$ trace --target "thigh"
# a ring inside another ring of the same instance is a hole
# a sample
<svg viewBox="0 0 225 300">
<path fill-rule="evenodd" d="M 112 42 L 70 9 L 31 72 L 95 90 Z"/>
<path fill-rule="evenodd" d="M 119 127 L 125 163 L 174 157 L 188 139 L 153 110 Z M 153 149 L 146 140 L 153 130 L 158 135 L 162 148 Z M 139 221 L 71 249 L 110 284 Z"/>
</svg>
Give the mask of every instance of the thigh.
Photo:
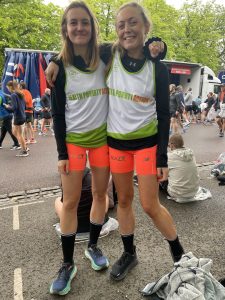
<svg viewBox="0 0 225 300">
<path fill-rule="evenodd" d="M 112 176 L 116 191 L 117 192 L 118 200 L 119 203 L 124 202 L 129 202 L 133 200 L 134 193 L 133 182 L 133 170 L 132 172 L 124 173 L 123 174 L 119 173 L 112 173 Z"/>
<path fill-rule="evenodd" d="M 157 146 L 152 146 L 154 147 L 151 147 L 140 150 L 135 151 L 135 157 L 136 171 L 138 175 L 156 175 L 157 173 L 156 162 L 156 158 Z"/>
<path fill-rule="evenodd" d="M 74 202 L 78 204 L 79 202 L 81 193 L 82 185 L 83 171 L 70 171 L 68 175 L 63 175 L 62 173 L 61 177 L 63 193 L 63 203 L 74 203 Z"/>
<path fill-rule="evenodd" d="M 86 163 L 86 148 L 81 147 L 73 144 L 67 143 L 67 148 L 69 163 L 69 170 L 72 171 L 82 171 L 85 169 Z"/>
<path fill-rule="evenodd" d="M 91 166 L 92 176 L 92 190 L 93 194 L 97 192 L 97 193 L 102 194 L 106 194 L 108 186 L 109 178 L 109 167 L 104 167 L 100 168 Z"/>
<path fill-rule="evenodd" d="M 102 167 L 107 168 L 105 167 L 109 168 L 109 152 L 108 145 L 103 145 L 103 146 L 96 148 L 89 148 L 88 151 L 88 156 L 90 164 L 91 167 L 104 168 Z"/>
<path fill-rule="evenodd" d="M 134 168 L 134 155 L 132 152 L 119 150 L 109 147 L 109 153 L 110 169 L 112 173 L 117 173 L 121 174 L 122 173 L 126 173 L 133 172 Z"/>
<path fill-rule="evenodd" d="M 160 205 L 159 199 L 158 195 L 159 187 L 156 175 L 145 175 L 147 176 L 142 175 L 138 175 L 138 184 L 140 199 L 140 201 L 143 207 L 148 207 L 152 209 L 152 210 L 157 209 Z"/>
</svg>

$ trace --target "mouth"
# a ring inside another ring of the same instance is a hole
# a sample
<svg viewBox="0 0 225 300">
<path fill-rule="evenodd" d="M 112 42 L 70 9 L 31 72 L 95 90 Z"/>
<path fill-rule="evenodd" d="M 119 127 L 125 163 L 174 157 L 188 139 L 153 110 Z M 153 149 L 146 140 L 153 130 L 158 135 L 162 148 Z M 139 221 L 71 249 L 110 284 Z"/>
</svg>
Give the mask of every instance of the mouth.
<svg viewBox="0 0 225 300">
<path fill-rule="evenodd" d="M 126 41 L 130 41 L 134 39 L 136 37 L 134 36 L 128 36 L 123 39 Z"/>
</svg>

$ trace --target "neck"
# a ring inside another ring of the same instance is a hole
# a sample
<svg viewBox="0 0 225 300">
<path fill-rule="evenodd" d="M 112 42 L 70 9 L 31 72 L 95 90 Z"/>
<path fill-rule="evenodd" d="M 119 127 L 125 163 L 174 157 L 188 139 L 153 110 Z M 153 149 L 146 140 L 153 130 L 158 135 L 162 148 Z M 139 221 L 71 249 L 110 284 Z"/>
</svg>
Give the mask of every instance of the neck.
<svg viewBox="0 0 225 300">
<path fill-rule="evenodd" d="M 88 47 L 86 46 L 77 46 L 75 47 L 74 48 L 74 54 L 77 56 L 81 56 L 84 60 L 87 65 L 89 63 L 88 58 Z"/>
<path fill-rule="evenodd" d="M 128 56 L 135 59 L 142 59 L 144 58 L 143 49 L 142 48 L 140 49 L 131 51 L 133 50 L 131 50 L 127 51 Z"/>
</svg>

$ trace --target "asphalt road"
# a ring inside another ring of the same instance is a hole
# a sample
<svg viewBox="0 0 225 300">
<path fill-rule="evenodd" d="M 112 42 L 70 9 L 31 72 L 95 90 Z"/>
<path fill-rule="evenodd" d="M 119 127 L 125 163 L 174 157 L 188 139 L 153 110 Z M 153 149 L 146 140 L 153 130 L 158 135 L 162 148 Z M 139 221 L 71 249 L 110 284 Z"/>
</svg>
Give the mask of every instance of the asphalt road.
<svg viewBox="0 0 225 300">
<path fill-rule="evenodd" d="M 36 202 L 25 203 L 9 207 L 1 205 L 0 210 L 0 247 L 1 251 L 0 262 L 0 299 L 7 300 L 48 300 L 61 298 L 49 295 L 48 290 L 50 282 L 55 276 L 60 264 L 61 256 L 61 245 L 52 225 L 58 221 L 54 213 L 54 198 L 43 198 Z M 135 187 L 135 199 L 134 204 L 137 220 L 135 239 L 139 263 L 122 282 L 115 283 L 110 280 L 108 270 L 98 273 L 91 269 L 89 263 L 84 257 L 84 250 L 87 243 L 75 244 L 75 255 L 78 268 L 78 273 L 73 282 L 71 292 L 65 299 L 88 300 L 136 300 L 143 299 L 139 292 L 145 285 L 171 271 L 172 263 L 167 244 L 148 218 L 143 212 L 138 201 L 138 191 Z M 169 209 L 175 220 L 180 238 L 187 252 L 191 251 L 198 257 L 207 257 L 213 259 L 212 273 L 217 279 L 225 275 L 225 220 L 224 215 L 225 209 L 224 186 L 218 186 L 216 179 L 209 177 L 211 166 L 199 168 L 201 185 L 210 189 L 213 197 L 209 200 L 186 204 L 180 204 L 167 200 L 161 195 L 161 202 Z M 58 184 L 58 177 L 56 167 L 57 158 L 54 139 L 50 137 L 38 137 L 38 144 L 32 145 L 30 158 L 15 158 L 15 152 L 7 149 L 11 142 L 6 140 L 5 147 L 0 150 L 1 178 L 1 188 L 4 179 L 4 192 L 22 190 L 29 188 L 50 186 Z M 217 126 L 192 125 L 190 129 L 184 136 L 186 144 L 194 149 L 198 163 L 212 161 L 216 159 L 219 153 L 225 150 L 225 139 L 217 137 Z M 110 260 L 110 265 L 118 258 L 122 250 L 121 241 L 117 230 L 99 241 L 99 245 Z M 115 217 L 115 209 L 109 213 Z"/>
</svg>

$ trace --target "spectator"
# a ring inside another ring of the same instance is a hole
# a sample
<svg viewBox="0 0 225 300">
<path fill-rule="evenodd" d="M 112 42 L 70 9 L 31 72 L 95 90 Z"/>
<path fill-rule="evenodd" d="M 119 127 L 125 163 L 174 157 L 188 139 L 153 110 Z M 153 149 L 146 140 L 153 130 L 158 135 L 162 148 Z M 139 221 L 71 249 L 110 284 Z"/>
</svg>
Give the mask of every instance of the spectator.
<svg viewBox="0 0 225 300">
<path fill-rule="evenodd" d="M 37 143 L 37 142 L 34 137 L 33 126 L 32 128 L 33 118 L 33 105 L 32 96 L 30 92 L 26 89 L 26 85 L 25 82 L 21 81 L 19 85 L 19 87 L 24 97 L 26 105 L 25 110 L 26 117 L 26 121 L 24 131 L 24 135 L 26 144 L 33 144 Z"/>
<path fill-rule="evenodd" d="M 16 81 L 9 81 L 7 84 L 7 88 L 11 93 L 11 97 L 12 101 L 10 105 L 9 104 L 5 104 L 5 108 L 12 111 L 13 113 L 14 118 L 13 129 L 13 133 L 17 138 L 19 142 L 22 149 L 21 149 L 20 153 L 15 156 L 24 157 L 25 157 L 29 155 L 29 150 L 26 146 L 24 138 L 22 132 L 22 126 L 25 122 L 26 121 L 25 108 L 25 101 L 23 95 L 20 90 Z"/>
<path fill-rule="evenodd" d="M 174 84 L 170 84 L 169 88 L 170 92 L 170 132 L 172 133 L 176 133 L 178 130 L 178 125 L 177 120 L 178 112 L 180 104 L 180 101 L 178 93 L 176 93 L 176 87 Z"/>
<path fill-rule="evenodd" d="M 215 109 L 217 112 L 216 121 L 219 127 L 219 137 L 224 137 L 225 121 L 224 117 L 222 117 L 220 116 L 225 114 L 222 111 L 222 107 L 224 107 L 225 99 L 225 85 L 224 83 L 221 87 L 221 90 L 219 94 L 218 93 L 218 98 L 217 98 L 215 103 L 214 105 Z"/>
<path fill-rule="evenodd" d="M 188 123 L 190 123 L 190 117 L 192 114 L 192 101 L 193 103 L 192 89 L 193 88 L 189 87 L 186 94 L 185 95 L 184 99 L 185 107 L 185 112 L 186 118 Z"/>
<path fill-rule="evenodd" d="M 8 111 L 5 106 L 5 104 L 8 104 L 9 102 L 4 94 L 0 88 L 0 114 L 1 126 L 0 145 L 0 149 L 2 149 L 2 144 L 7 132 L 9 133 L 14 143 L 10 149 L 11 150 L 17 150 L 21 149 L 21 148 L 17 139 L 13 134 L 12 131 L 12 119 L 13 115 L 12 112 Z"/>
<path fill-rule="evenodd" d="M 171 150 L 168 154 L 168 165 L 169 171 L 168 182 L 164 182 L 161 187 L 168 192 L 169 196 L 173 199 L 178 199 L 182 202 L 192 201 L 199 189 L 199 178 L 195 159 L 194 154 L 192 150 L 184 147 L 184 142 L 182 136 L 179 134 L 175 134 L 170 137 L 169 142 L 169 146 Z"/>
<path fill-rule="evenodd" d="M 42 120 L 42 107 L 40 101 L 42 100 L 39 98 L 35 98 L 37 99 L 33 99 L 34 115 L 34 127 L 33 131 L 35 132 L 38 131 L 38 122 Z"/>
<path fill-rule="evenodd" d="M 211 108 L 215 103 L 214 94 L 211 92 L 209 92 L 207 96 L 207 99 L 203 102 L 208 105 L 207 106 L 207 107 L 203 109 L 201 116 L 201 121 L 204 122 Z"/>
<path fill-rule="evenodd" d="M 42 109 L 42 115 L 41 132 L 40 131 L 39 135 L 46 135 L 45 131 L 45 127 L 47 123 L 51 126 L 51 107 L 50 96 L 51 90 L 48 88 L 45 89 L 45 93 L 42 97 L 40 102 Z"/>
</svg>

